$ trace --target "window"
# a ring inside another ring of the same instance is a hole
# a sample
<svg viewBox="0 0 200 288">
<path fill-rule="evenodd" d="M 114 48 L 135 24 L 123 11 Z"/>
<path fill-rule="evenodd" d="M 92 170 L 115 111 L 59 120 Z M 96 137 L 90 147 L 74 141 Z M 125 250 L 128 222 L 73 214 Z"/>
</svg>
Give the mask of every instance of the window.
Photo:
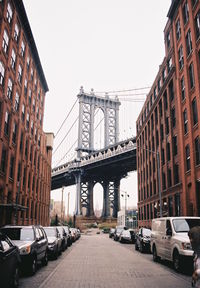
<svg viewBox="0 0 200 288">
<path fill-rule="evenodd" d="M 23 102 L 22 107 L 22 112 L 21 117 L 23 122 L 24 122 L 25 116 L 25 106 Z"/>
<path fill-rule="evenodd" d="M 176 34 L 177 42 L 179 40 L 181 36 L 181 32 L 180 19 L 178 19 L 176 23 Z"/>
<path fill-rule="evenodd" d="M 21 85 L 22 79 L 22 69 L 21 65 L 19 65 L 18 70 L 18 80 Z"/>
<path fill-rule="evenodd" d="M 35 113 L 35 96 L 33 99 L 33 110 Z"/>
<path fill-rule="evenodd" d="M 167 110 L 168 110 L 168 104 L 167 91 L 165 91 L 163 96 L 164 100 L 164 109 Z"/>
<path fill-rule="evenodd" d="M 20 152 L 22 152 L 23 146 L 23 140 L 24 136 L 23 138 L 23 133 L 21 133 L 20 144 Z"/>
<path fill-rule="evenodd" d="M 17 127 L 17 125 L 14 121 L 13 126 L 13 132 L 12 130 L 13 133 L 12 138 L 12 142 L 15 143 L 16 143 Z"/>
<path fill-rule="evenodd" d="M 187 57 L 192 51 L 192 40 L 191 33 L 190 29 L 189 29 L 186 35 L 186 43 Z"/>
<path fill-rule="evenodd" d="M 169 85 L 169 95 L 171 102 L 174 98 L 174 93 L 173 80 L 172 80 Z"/>
<path fill-rule="evenodd" d="M 158 87 L 158 93 L 160 91 L 161 87 L 161 79 L 159 77 L 157 85 Z"/>
<path fill-rule="evenodd" d="M 166 128 L 166 133 L 168 136 L 169 132 L 169 119 L 170 118 L 166 117 L 166 122 L 165 120 Z"/>
<path fill-rule="evenodd" d="M 186 162 L 186 171 L 190 170 L 190 166 L 191 168 L 190 163 L 190 148 L 188 144 L 185 148 Z"/>
<path fill-rule="evenodd" d="M 8 3 L 7 8 L 7 12 L 6 16 L 8 23 L 11 23 L 13 13 L 10 3 Z"/>
<path fill-rule="evenodd" d="M 182 102 L 185 98 L 185 86 L 184 75 L 181 79 L 181 90 Z"/>
<path fill-rule="evenodd" d="M 199 136 L 195 138 L 195 149 L 196 161 L 196 165 L 199 165 L 200 163 L 200 140 Z"/>
<path fill-rule="evenodd" d="M 27 113 L 26 124 L 27 130 L 29 127 L 30 116 L 29 113 Z"/>
<path fill-rule="evenodd" d="M 173 136 L 172 140 L 173 148 L 173 152 L 174 156 L 177 155 L 177 136 Z"/>
<path fill-rule="evenodd" d="M 29 90 L 29 103 L 31 106 L 32 96 L 32 92 L 30 88 Z"/>
<path fill-rule="evenodd" d="M 185 24 L 188 22 L 189 18 L 189 9 L 187 1 L 185 1 L 185 5 L 184 3 L 182 10 L 184 23 Z"/>
<path fill-rule="evenodd" d="M 15 99 L 15 110 L 18 111 L 19 109 L 19 102 L 20 98 L 18 92 L 16 92 Z"/>
<path fill-rule="evenodd" d="M 2 149 L 1 162 L 1 170 L 4 174 L 6 171 L 6 165 L 7 161 L 6 160 L 7 156 L 7 152 L 6 149 Z"/>
<path fill-rule="evenodd" d="M 9 128 L 10 116 L 8 112 L 9 111 L 6 111 L 5 116 L 4 131 L 4 132 L 7 136 L 9 132 Z"/>
<path fill-rule="evenodd" d="M 16 22 L 14 32 L 14 38 L 16 42 L 18 42 L 19 36 L 19 28 Z"/>
<path fill-rule="evenodd" d="M 162 113 L 163 115 L 162 110 L 162 100 L 160 100 L 159 103 L 159 109 L 160 117 L 162 117 Z"/>
<path fill-rule="evenodd" d="M 0 60 L 0 85 L 3 85 L 4 81 L 4 79 L 5 69 L 3 64 Z"/>
<path fill-rule="evenodd" d="M 197 107 L 196 98 L 194 98 L 192 102 L 192 106 L 193 118 L 193 125 L 197 124 L 198 120 L 198 114 Z"/>
<path fill-rule="evenodd" d="M 167 174 L 168 178 L 168 187 L 171 187 L 172 185 L 171 171 L 171 170 L 169 167 L 167 172 L 168 176 Z"/>
<path fill-rule="evenodd" d="M 9 77 L 8 82 L 7 92 L 7 96 L 11 101 L 12 99 L 12 94 L 13 84 L 11 79 Z"/>
<path fill-rule="evenodd" d="M 189 67 L 189 72 L 190 86 L 191 90 L 195 85 L 194 72 L 193 63 L 191 63 Z"/>
<path fill-rule="evenodd" d="M 14 164 L 14 158 L 15 157 L 11 156 L 10 161 L 9 174 L 9 176 L 12 180 L 13 176 Z"/>
<path fill-rule="evenodd" d="M 188 124 L 187 113 L 187 109 L 185 109 L 183 113 L 184 127 L 184 133 L 186 134 L 188 131 Z"/>
<path fill-rule="evenodd" d="M 5 53 L 7 53 L 8 50 L 9 38 L 6 30 L 4 30 L 3 39 L 2 46 Z"/>
<path fill-rule="evenodd" d="M 42 115 L 40 113 L 39 122 L 40 120 L 40 124 L 42 127 Z M 146 152 L 147 152 L 147 151 L 146 150 Z"/>
<path fill-rule="evenodd" d="M 21 49 L 20 53 L 22 57 L 24 57 L 25 51 L 25 44 L 23 40 L 22 39 L 21 45 Z"/>
<path fill-rule="evenodd" d="M 174 129 L 176 126 L 176 118 L 175 107 L 173 107 L 171 111 L 171 114 L 172 126 Z"/>
<path fill-rule="evenodd" d="M 154 96 L 154 101 L 156 99 L 157 95 L 156 90 L 156 86 L 154 89 L 154 94 L 153 92 Z"/>
<path fill-rule="evenodd" d="M 33 120 L 31 120 L 31 133 L 33 136 L 33 129 L 34 131 L 33 126 Z"/>
<path fill-rule="evenodd" d="M 31 68 L 31 80 L 33 80 L 33 68 Z"/>
<path fill-rule="evenodd" d="M 25 79 L 24 84 L 24 92 L 26 98 L 27 95 L 27 79 Z"/>
<path fill-rule="evenodd" d="M 164 135 L 163 124 L 161 124 L 160 129 L 160 136 L 162 142 L 164 138 Z"/>
<path fill-rule="evenodd" d="M 162 78 L 163 84 L 166 78 L 166 69 L 164 68 L 162 72 Z"/>
<path fill-rule="evenodd" d="M 174 164 L 174 184 L 180 183 L 179 182 L 179 168 L 178 164 Z"/>
<path fill-rule="evenodd" d="M 36 77 L 34 82 L 35 88 L 35 92 L 37 89 L 37 79 Z M 40 91 L 38 94 L 38 98 L 40 98 Z"/>
<path fill-rule="evenodd" d="M 171 157 L 170 156 L 170 143 L 168 141 L 167 146 L 167 161 L 170 161 Z"/>
<path fill-rule="evenodd" d="M 172 58 L 170 57 L 167 62 L 167 65 L 168 73 L 171 71 L 172 67 Z"/>
<path fill-rule="evenodd" d="M 157 106 L 155 109 L 155 124 L 159 123 L 158 122 L 158 117 Z"/>
<path fill-rule="evenodd" d="M 30 63 L 30 59 L 28 55 L 27 60 L 27 71 L 29 71 Z"/>
<path fill-rule="evenodd" d="M 14 49 L 12 49 L 11 58 L 11 65 L 12 69 L 15 69 L 16 58 L 16 54 Z"/>
<path fill-rule="evenodd" d="M 195 18 L 195 24 L 196 38 L 197 40 L 200 36 L 200 10 L 199 10 Z"/>
<path fill-rule="evenodd" d="M 36 116 L 38 120 L 39 118 L 39 107 L 37 105 L 36 112 Z"/>
<path fill-rule="evenodd" d="M 179 61 L 179 69 L 182 69 L 184 65 L 183 49 L 182 45 L 181 45 L 178 51 Z"/>
<path fill-rule="evenodd" d="M 168 32 L 166 38 L 168 50 L 170 47 L 170 33 Z"/>
<path fill-rule="evenodd" d="M 165 153 L 164 148 L 162 148 L 161 153 L 161 157 L 162 165 L 166 164 L 165 163 Z"/>
</svg>

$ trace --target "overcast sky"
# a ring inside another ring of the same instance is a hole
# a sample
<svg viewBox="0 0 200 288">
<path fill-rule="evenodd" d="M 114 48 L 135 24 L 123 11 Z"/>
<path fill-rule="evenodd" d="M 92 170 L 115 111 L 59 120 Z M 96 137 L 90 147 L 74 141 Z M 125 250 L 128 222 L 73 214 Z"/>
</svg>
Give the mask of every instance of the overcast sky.
<svg viewBox="0 0 200 288">
<path fill-rule="evenodd" d="M 109 91 L 148 87 L 152 85 L 164 56 L 164 36 L 163 31 L 167 21 L 167 13 L 171 4 L 171 0 L 145 0 L 141 1 L 133 0 L 24 0 L 24 3 L 49 88 L 49 92 L 46 95 L 44 122 L 44 131 L 56 133 L 75 101 L 81 84 L 88 93 L 92 87 L 96 91 Z M 135 134 L 136 121 L 143 103 L 122 102 L 120 109 L 120 140 Z M 121 181 L 121 190 L 129 192 L 128 206 L 137 205 L 137 187 L 136 172 Z M 59 135 L 55 140 L 55 147 L 70 128 L 73 122 L 78 115 L 78 104 L 77 104 Z M 53 161 L 56 162 L 77 138 L 78 132 L 75 126 L 69 136 L 70 140 L 60 148 L 60 152 L 55 155 Z M 74 205 L 75 187 L 67 187 L 65 191 L 64 199 L 67 199 L 67 194 L 70 190 L 70 213 L 74 212 Z M 102 191 L 98 192 L 100 188 L 95 188 L 95 204 L 101 208 L 102 202 Z M 61 199 L 61 194 L 59 190 L 52 192 L 53 199 Z M 72 150 L 68 157 L 73 157 Z M 137 97 L 146 98 L 141 95 Z M 124 201 L 120 204 L 124 205 Z"/>
</svg>

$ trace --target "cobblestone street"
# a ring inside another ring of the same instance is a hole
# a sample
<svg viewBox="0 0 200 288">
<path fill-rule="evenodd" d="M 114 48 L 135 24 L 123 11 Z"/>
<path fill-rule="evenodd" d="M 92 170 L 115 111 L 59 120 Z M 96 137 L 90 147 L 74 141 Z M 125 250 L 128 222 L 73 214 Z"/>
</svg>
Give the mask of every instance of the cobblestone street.
<svg viewBox="0 0 200 288">
<path fill-rule="evenodd" d="M 59 288 L 64 287 L 73 288 L 91 288 L 116 287 L 120 288 L 137 287 L 156 287 L 161 288 L 170 287 L 183 288 L 190 287 L 190 276 L 175 273 L 172 269 L 165 265 L 152 262 L 152 255 L 142 254 L 134 250 L 134 245 L 124 245 L 109 239 L 108 235 L 99 234 L 93 234 L 91 235 L 82 235 L 80 240 L 77 242 L 64 253 L 58 261 L 50 261 L 48 266 L 44 268 L 43 267 L 32 277 L 22 278 L 20 287 Z"/>
</svg>

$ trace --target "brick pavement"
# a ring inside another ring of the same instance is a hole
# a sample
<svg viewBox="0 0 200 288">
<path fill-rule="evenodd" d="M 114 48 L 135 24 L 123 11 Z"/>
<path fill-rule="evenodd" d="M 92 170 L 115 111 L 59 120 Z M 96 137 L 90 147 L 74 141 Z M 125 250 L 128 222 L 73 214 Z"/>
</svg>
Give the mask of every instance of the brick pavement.
<svg viewBox="0 0 200 288">
<path fill-rule="evenodd" d="M 149 260 L 139 253 L 134 250 L 134 245 L 132 250 L 128 249 L 123 245 L 108 238 L 108 235 L 83 235 L 70 252 L 58 265 L 55 269 L 45 280 L 39 287 L 40 288 L 113 288 L 115 287 L 122 288 L 146 287 L 151 288 L 175 288 L 186 288 L 190 287 L 190 277 L 185 278 L 180 276 L 164 266 Z"/>
</svg>

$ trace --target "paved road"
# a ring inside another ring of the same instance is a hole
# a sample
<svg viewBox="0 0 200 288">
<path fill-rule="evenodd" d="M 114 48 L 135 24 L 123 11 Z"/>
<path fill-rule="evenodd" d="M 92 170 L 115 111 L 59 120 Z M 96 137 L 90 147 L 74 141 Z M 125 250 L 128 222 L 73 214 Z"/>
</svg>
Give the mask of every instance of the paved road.
<svg viewBox="0 0 200 288">
<path fill-rule="evenodd" d="M 131 287 L 166 288 L 185 288 L 191 287 L 190 280 L 190 276 L 175 273 L 169 266 L 152 262 L 152 255 L 148 255 L 142 254 L 134 250 L 134 246 L 118 243 L 108 238 L 108 234 L 95 234 L 91 235 L 82 235 L 80 239 L 62 255 L 60 259 L 56 261 L 50 261 L 48 267 L 43 267 L 38 271 L 36 275 L 32 277 L 22 278 L 20 287 L 43 288 L 61 288 L 65 287 L 70 288 L 127 288 Z"/>
</svg>

